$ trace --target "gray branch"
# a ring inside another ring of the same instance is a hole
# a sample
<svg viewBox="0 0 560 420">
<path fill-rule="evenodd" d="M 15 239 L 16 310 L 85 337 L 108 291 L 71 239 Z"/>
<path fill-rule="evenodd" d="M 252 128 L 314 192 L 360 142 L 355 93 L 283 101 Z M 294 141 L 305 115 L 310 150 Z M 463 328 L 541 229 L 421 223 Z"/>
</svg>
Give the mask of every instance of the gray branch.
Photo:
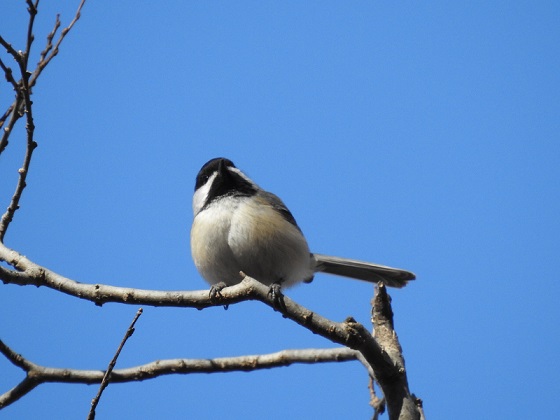
<svg viewBox="0 0 560 420">
<path fill-rule="evenodd" d="M 118 358 L 123 348 L 127 341 L 133 334 L 135 330 L 134 326 L 139 318 L 144 311 L 140 307 L 126 332 L 116 352 L 103 376 L 98 392 L 92 401 L 90 410 L 87 419 L 90 420 L 94 420 L 96 413 L 96 409 L 102 394 L 105 389 L 109 384 L 111 380 L 113 371 L 116 364 Z"/>
<path fill-rule="evenodd" d="M 55 44 L 51 43 L 60 25 L 58 15 L 53 30 L 47 37 L 47 45 L 41 54 L 35 70 L 31 71 L 29 67 L 29 60 L 34 39 L 33 30 L 36 16 L 38 12 L 38 1 L 26 0 L 29 17 L 27 31 L 25 51 L 18 51 L 6 40 L 0 34 L 0 44 L 7 52 L 16 64 L 19 70 L 19 81 L 15 80 L 12 69 L 0 59 L 0 67 L 3 71 L 6 79 L 12 86 L 15 92 L 15 97 L 13 102 L 0 118 L 0 129 L 4 126 L 5 121 L 10 117 L 8 125 L 4 127 L 0 142 L 0 155 L 8 145 L 8 141 L 14 127 L 18 120 L 25 115 L 27 144 L 26 150 L 22 165 L 18 171 L 19 177 L 16 187 L 6 211 L 0 219 L 0 242 L 2 242 L 15 213 L 19 208 L 19 203 L 26 185 L 26 181 L 33 153 L 38 144 L 34 139 L 34 132 L 35 128 L 31 100 L 32 88 L 36 83 L 37 79 L 45 68 L 58 53 L 61 44 L 65 37 L 80 17 L 85 0 L 81 1 L 73 19 L 67 27 L 63 29 Z"/>
<path fill-rule="evenodd" d="M 347 348 L 334 348 L 330 349 L 314 349 L 286 350 L 269 354 L 209 359 L 176 359 L 160 360 L 138 366 L 122 369 L 116 369 L 111 372 L 110 383 L 121 383 L 141 381 L 165 375 L 180 374 L 232 372 L 241 371 L 245 372 L 289 366 L 293 364 L 309 364 L 354 361 L 357 357 L 356 352 Z M 26 378 L 16 386 L 0 396 L 0 409 L 13 403 L 43 383 L 69 383 L 92 384 L 101 383 L 107 372 L 99 370 L 85 370 L 54 368 L 42 366 L 32 363 L 16 353 L 0 340 L 0 352 L 15 365 L 22 369 L 26 372 Z"/>
<path fill-rule="evenodd" d="M 118 287 L 100 284 L 86 284 L 70 279 L 38 265 L 19 253 L 0 243 L 0 258 L 18 271 L 0 267 L 0 279 L 6 284 L 45 286 L 99 305 L 109 302 L 138 305 L 184 307 L 201 309 L 212 306 L 232 304 L 248 300 L 258 300 L 281 312 L 283 316 L 295 322 L 309 330 L 334 342 L 358 351 L 363 362 L 370 367 L 376 380 L 379 384 L 388 403 L 389 419 L 420 419 L 420 402 L 409 392 L 404 363 L 396 334 L 393 328 L 392 311 L 385 286 L 380 282 L 374 301 L 373 320 L 376 326 L 375 337 L 362 325 L 350 317 L 341 323 L 332 321 L 315 313 L 284 296 L 282 305 L 278 306 L 270 296 L 268 287 L 248 276 L 239 284 L 223 289 L 218 299 L 211 299 L 208 291 L 160 291 Z"/>
</svg>

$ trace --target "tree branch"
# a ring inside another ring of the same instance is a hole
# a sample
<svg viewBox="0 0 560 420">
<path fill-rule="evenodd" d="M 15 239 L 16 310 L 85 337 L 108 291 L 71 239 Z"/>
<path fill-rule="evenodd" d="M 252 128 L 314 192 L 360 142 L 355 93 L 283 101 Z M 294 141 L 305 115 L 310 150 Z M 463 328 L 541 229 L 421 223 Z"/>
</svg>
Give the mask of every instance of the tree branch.
<svg viewBox="0 0 560 420">
<path fill-rule="evenodd" d="M 137 312 L 134 318 L 126 332 L 119 346 L 104 375 L 100 385 L 99 390 L 97 394 L 92 401 L 90 410 L 88 416 L 88 420 L 93 420 L 95 417 L 95 411 L 104 390 L 108 385 L 115 365 L 118 358 L 127 340 L 131 337 L 134 332 L 134 327 L 136 322 L 143 312 L 141 307 Z"/>
<path fill-rule="evenodd" d="M 27 0 L 29 16 L 30 15 L 28 27 L 26 52 L 17 54 L 14 58 L 20 67 L 21 79 L 16 89 L 18 97 L 22 97 L 25 108 L 26 122 L 27 144 L 26 151 L 22 167 L 19 170 L 19 177 L 14 194 L 6 211 L 2 216 L 0 220 L 0 242 L 3 242 L 5 234 L 9 225 L 13 219 L 15 213 L 19 207 L 19 203 L 22 193 L 26 186 L 26 180 L 33 152 L 37 145 L 34 139 L 34 131 L 35 127 L 33 117 L 32 108 L 31 93 L 29 83 L 29 78 L 30 74 L 27 69 L 29 56 L 31 51 L 31 47 L 34 38 L 33 31 L 34 22 L 37 11 L 38 0 L 33 4 L 31 0 Z M 17 112 L 19 107 L 13 108 Z M 16 106 L 19 100 L 16 98 Z"/>
<path fill-rule="evenodd" d="M 17 61 L 18 61 L 20 56 L 18 52 L 14 49 L 10 43 L 8 42 L 0 35 L 0 45 L 2 45 L 11 56 Z"/>
<path fill-rule="evenodd" d="M 36 0 L 35 4 L 30 0 L 26 0 L 28 7 L 29 18 L 27 36 L 27 40 L 25 54 L 22 55 L 21 64 L 22 74 L 27 70 L 28 62 L 31 50 L 31 47 L 34 40 L 33 28 L 34 24 L 35 18 L 38 12 L 37 8 L 38 6 L 39 0 Z"/>
<path fill-rule="evenodd" d="M 34 86 L 37 79 L 44 69 L 59 52 L 59 47 L 68 33 L 80 18 L 82 9 L 85 4 L 86 0 L 81 0 L 74 17 L 67 27 L 62 30 L 58 39 L 53 47 L 52 41 L 60 25 L 59 16 L 57 16 L 54 29 L 47 37 L 47 44 L 41 55 L 41 57 L 34 72 L 30 79 L 29 83 L 30 87 Z"/>
<path fill-rule="evenodd" d="M 121 383 L 141 381 L 165 375 L 207 373 L 245 372 L 289 366 L 293 364 L 309 364 L 353 361 L 357 359 L 356 352 L 347 348 L 332 348 L 330 349 L 315 349 L 285 350 L 273 353 L 260 355 L 251 355 L 210 359 L 176 359 L 160 360 L 134 367 L 113 370 L 110 379 L 111 383 Z M 102 382 L 106 372 L 95 370 L 82 370 L 54 368 L 37 365 L 25 359 L 16 353 L 0 340 L 0 352 L 13 363 L 24 370 L 27 374 L 26 378 L 15 387 L 0 396 L 0 409 L 10 405 L 24 396 L 36 387 L 44 383 L 70 383 L 93 384 Z M 19 360 L 17 365 L 13 360 Z"/>
<path fill-rule="evenodd" d="M 20 109 L 20 106 L 22 102 L 22 97 L 16 92 L 16 98 L 12 104 L 8 109 L 4 115 L 0 119 L 0 128 L 4 125 L 5 119 L 9 116 L 11 116 L 8 125 L 4 128 L 2 136 L 0 139 L 0 154 L 2 153 L 8 144 L 8 140 L 14 126 L 21 116 L 16 110 Z"/>
<path fill-rule="evenodd" d="M 4 407 L 4 402 L 10 403 L 15 401 L 31 391 L 41 383 L 30 373 L 41 367 L 27 360 L 20 355 L 16 353 L 4 343 L 0 339 L 0 351 L 11 363 L 25 371 L 27 374 L 23 381 L 13 388 L 0 396 L 0 410 Z"/>
<path fill-rule="evenodd" d="M 404 359 L 396 331 L 394 330 L 393 313 L 385 285 L 379 283 L 372 304 L 372 322 L 374 326 L 374 335 L 375 339 L 390 362 L 390 365 L 379 365 L 375 373 L 375 378 L 382 388 L 385 398 L 390 419 L 410 419 L 419 420 L 424 417 L 421 408 L 421 400 L 417 399 L 409 390 Z"/>
<path fill-rule="evenodd" d="M 0 267 L 0 279 L 7 284 L 45 286 L 79 298 L 91 301 L 98 305 L 110 302 L 115 302 L 127 304 L 170 307 L 187 307 L 200 309 L 208 307 L 232 304 L 247 300 L 259 300 L 275 309 L 275 302 L 270 296 L 268 287 L 248 276 L 239 284 L 223 289 L 219 299 L 211 300 L 208 290 L 192 291 L 160 291 L 118 287 L 100 284 L 86 284 L 67 278 L 34 263 L 24 256 L 0 243 L 0 258 L 19 271 L 15 271 Z M 314 313 L 284 296 L 284 303 L 280 312 L 285 316 L 312 331 L 338 343 L 357 349 L 365 349 L 378 348 L 374 353 L 379 361 L 383 361 L 384 357 L 370 333 L 361 325 L 350 318 L 342 323 L 336 323 Z M 372 362 L 368 357 L 364 354 L 368 363 Z"/>
<path fill-rule="evenodd" d="M 350 317 L 341 323 L 329 320 L 313 312 L 284 296 L 282 305 L 277 305 L 269 293 L 269 287 L 247 276 L 241 283 L 223 289 L 219 299 L 211 299 L 208 291 L 161 291 L 126 288 L 97 284 L 84 284 L 64 277 L 32 262 L 20 254 L 0 243 L 0 258 L 19 271 L 0 269 L 0 278 L 6 283 L 25 285 L 45 286 L 101 305 L 107 302 L 117 302 L 127 304 L 158 306 L 189 307 L 200 309 L 212 306 L 233 304 L 246 300 L 258 300 L 281 312 L 283 316 L 299 324 L 316 334 L 360 352 L 380 386 L 388 403 L 389 419 L 419 419 L 416 399 L 410 394 L 399 343 L 393 327 L 392 310 L 385 286 L 380 282 L 374 299 L 372 320 L 375 326 L 375 337 L 363 326 Z M 411 415 L 407 417 L 400 414 Z"/>
<path fill-rule="evenodd" d="M 14 214 L 19 208 L 19 204 L 23 191 L 27 185 L 26 181 L 33 152 L 37 145 L 33 138 L 35 126 L 33 120 L 31 108 L 31 102 L 27 80 L 24 83 L 24 88 L 22 88 L 24 101 L 26 105 L 26 115 L 27 121 L 26 125 L 27 137 L 27 146 L 22 167 L 18 170 L 19 176 L 17 185 L 9 205 L 6 211 L 2 216 L 0 220 L 0 242 L 3 242 L 5 234 L 9 225 L 13 219 Z"/>
<path fill-rule="evenodd" d="M 0 59 L 0 67 L 4 72 L 6 80 L 12 85 L 15 92 L 15 97 L 14 101 L 0 118 L 0 128 L 2 128 L 8 116 L 11 116 L 8 126 L 4 129 L 1 137 L 0 138 L 0 154 L 2 153 L 8 144 L 8 139 L 16 122 L 22 115 L 21 113 L 12 111 L 19 109 L 23 99 L 20 91 L 20 87 L 16 80 L 14 79 L 12 69 L 9 67 Z"/>
<path fill-rule="evenodd" d="M 26 50 L 22 52 L 17 51 L 0 35 L 0 43 L 13 58 L 18 65 L 21 76 L 20 82 L 16 82 L 12 74 L 12 70 L 0 60 L 0 67 L 4 71 L 7 81 L 11 83 L 16 93 L 16 99 L 0 119 L 0 127 L 11 114 L 10 122 L 4 131 L 0 140 L 0 155 L 7 146 L 10 134 L 18 119 L 25 114 L 26 120 L 27 147 L 22 166 L 19 170 L 19 176 L 17 184 L 7 209 L 0 219 L 0 242 L 3 242 L 7 230 L 18 208 L 21 197 L 26 185 L 26 181 L 33 152 L 37 145 L 34 139 L 34 123 L 32 110 L 31 89 L 44 69 L 58 53 L 60 45 L 68 33 L 80 17 L 85 0 L 81 1 L 73 19 L 67 27 L 63 29 L 54 47 L 52 41 L 61 23 L 57 15 L 54 29 L 47 37 L 47 45 L 41 54 L 39 62 L 34 72 L 28 71 L 28 64 L 34 39 L 33 28 L 38 9 L 39 1 L 26 0 L 29 17 L 26 41 Z"/>
<path fill-rule="evenodd" d="M 375 391 L 375 381 L 373 377 L 370 377 L 370 381 L 368 386 L 370 393 L 370 405 L 374 410 L 373 420 L 378 420 L 379 416 L 385 412 L 385 397 L 379 398 Z"/>
<path fill-rule="evenodd" d="M 47 36 L 47 43 L 43 51 L 41 52 L 39 61 L 40 63 L 45 61 L 48 53 L 52 50 L 53 46 L 52 42 L 57 32 L 61 25 L 60 18 L 60 14 L 57 14 L 55 19 L 55 23 L 53 29 Z"/>
<path fill-rule="evenodd" d="M 0 67 L 4 72 L 6 81 L 8 81 L 13 87 L 16 92 L 19 88 L 18 84 L 14 78 L 13 77 L 13 72 L 11 68 L 4 64 L 4 63 L 0 57 Z"/>
</svg>

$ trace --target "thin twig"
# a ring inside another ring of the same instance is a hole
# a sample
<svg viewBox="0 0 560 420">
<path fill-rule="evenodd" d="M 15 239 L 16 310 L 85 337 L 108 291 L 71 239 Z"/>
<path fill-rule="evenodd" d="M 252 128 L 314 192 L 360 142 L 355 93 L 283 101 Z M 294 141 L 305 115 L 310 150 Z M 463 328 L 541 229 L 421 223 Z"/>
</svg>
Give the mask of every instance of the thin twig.
<svg viewBox="0 0 560 420">
<path fill-rule="evenodd" d="M 18 91 L 18 93 L 14 102 L 8 109 L 5 114 L 0 121 L 0 128 L 2 127 L 7 116 L 10 116 L 10 120 L 7 126 L 3 129 L 3 133 L 0 139 L 0 154 L 3 152 L 8 144 L 8 140 L 11 133 L 16 123 L 22 115 L 15 110 L 18 110 L 22 101 L 22 98 Z"/>
<path fill-rule="evenodd" d="M 39 0 L 36 0 L 35 5 L 31 0 L 27 0 L 29 19 L 27 34 L 27 38 L 26 49 L 21 64 L 22 72 L 27 70 L 28 63 L 29 57 L 31 53 L 31 47 L 34 40 L 33 28 L 34 24 L 35 18 L 38 12 L 37 8 L 38 6 Z"/>
<path fill-rule="evenodd" d="M 5 112 L 0 118 L 0 128 L 2 127 L 5 121 L 11 113 L 13 108 L 14 108 L 14 104 L 11 104 Z"/>
<path fill-rule="evenodd" d="M 60 18 L 60 14 L 56 14 L 55 24 L 53 30 L 48 34 L 47 39 L 47 44 L 44 49 L 41 53 L 39 62 L 40 62 L 44 61 L 48 53 L 52 50 L 53 46 L 52 42 L 57 32 L 61 25 Z"/>
<path fill-rule="evenodd" d="M 34 37 L 33 32 L 33 27 L 39 1 L 40 0 L 36 0 L 35 5 L 31 0 L 27 0 L 28 10 L 30 16 L 29 20 L 26 51 L 20 55 L 21 59 L 18 61 L 22 78 L 20 83 L 19 94 L 23 96 L 23 105 L 25 106 L 27 145 L 23 165 L 18 171 L 19 175 L 17 186 L 7 210 L 2 216 L 0 223 L 0 241 L 2 241 L 9 225 L 16 211 L 19 207 L 19 202 L 26 185 L 26 180 L 33 152 L 37 145 L 34 139 L 34 132 L 35 128 L 32 109 L 31 92 L 29 84 L 29 78 L 31 74 L 28 70 L 28 62 Z"/>
<path fill-rule="evenodd" d="M 82 9 L 86 1 L 87 0 L 82 0 L 79 5 L 73 19 L 67 27 L 62 30 L 58 39 L 54 46 L 49 47 L 49 44 L 52 44 L 52 39 L 49 40 L 50 33 L 47 39 L 47 46 L 44 51 L 47 51 L 44 56 L 42 54 L 38 64 L 29 81 L 29 86 L 32 87 L 34 86 L 38 77 L 54 57 L 58 54 L 60 45 L 68 33 L 80 18 Z M 54 32 L 58 29 L 55 22 L 55 29 L 52 33 L 54 38 Z"/>
<path fill-rule="evenodd" d="M 31 107 L 31 101 L 27 82 L 25 79 L 24 84 L 23 93 L 26 109 L 26 117 L 27 121 L 26 125 L 27 137 L 27 146 L 22 167 L 18 170 L 19 176 L 17 185 L 9 205 L 6 211 L 0 219 L 0 242 L 3 242 L 5 234 L 9 225 L 13 219 L 14 214 L 19 208 L 19 204 L 23 191 L 27 185 L 26 180 L 34 149 L 38 146 L 34 139 L 34 131 L 35 127 Z M 14 112 L 14 117 L 17 112 Z"/>
<path fill-rule="evenodd" d="M 1 154 L 8 144 L 8 139 L 17 120 L 21 117 L 21 113 L 25 110 L 26 121 L 27 146 L 22 166 L 19 170 L 19 176 L 17 184 L 7 209 L 0 219 L 0 242 L 3 242 L 6 232 L 16 212 L 19 208 L 20 199 L 26 186 L 26 181 L 33 152 L 37 145 L 34 139 L 34 132 L 35 128 L 32 109 L 31 90 L 35 84 L 38 77 L 51 60 L 58 54 L 59 47 L 65 37 L 80 17 L 85 0 L 82 0 L 72 21 L 61 33 L 59 38 L 53 48 L 52 39 L 60 24 L 58 17 L 53 30 L 47 37 L 47 45 L 33 74 L 28 69 L 28 62 L 32 44 L 34 39 L 33 28 L 39 0 L 34 3 L 30 0 L 26 0 L 28 6 L 29 20 L 27 34 L 26 52 L 19 53 L 6 41 L 0 35 L 0 43 L 13 57 L 18 64 L 22 76 L 20 82 L 16 84 L 9 68 L 2 61 L 1 66 L 8 80 L 14 87 L 17 93 L 11 114 L 12 118 L 9 125 L 5 128 L 0 141 L 0 152 Z"/>
<path fill-rule="evenodd" d="M 4 72 L 6 80 L 11 84 L 13 88 L 16 93 L 16 98 L 12 104 L 0 118 L 0 128 L 2 128 L 8 116 L 12 115 L 11 120 L 7 127 L 3 130 L 3 134 L 0 138 L 0 155 L 4 150 L 8 143 L 8 139 L 14 126 L 16 121 L 20 118 L 20 114 L 11 112 L 15 109 L 18 109 L 21 102 L 21 96 L 19 86 L 16 80 L 14 79 L 12 69 L 3 62 L 0 57 L 0 67 Z"/>
<path fill-rule="evenodd" d="M 21 60 L 21 57 L 19 53 L 14 49 L 10 43 L 8 43 L 0 34 L 0 45 L 2 45 L 11 56 L 19 63 L 19 60 Z"/>
<path fill-rule="evenodd" d="M 370 393 L 370 400 L 369 405 L 374 409 L 374 413 L 372 419 L 373 420 L 378 420 L 379 416 L 385 412 L 385 399 L 378 397 L 375 391 L 375 382 L 374 378 L 370 377 L 369 385 L 368 386 Z"/>
<path fill-rule="evenodd" d="M 13 73 L 11 68 L 6 65 L 5 64 L 0 57 L 0 67 L 4 72 L 6 80 L 11 84 L 16 92 L 17 92 L 19 88 L 18 85 L 17 81 L 13 78 Z"/>
<path fill-rule="evenodd" d="M 136 322 L 141 315 L 144 309 L 139 308 L 134 318 L 126 332 L 117 350 L 106 371 L 102 380 L 97 394 L 92 401 L 91 406 L 88 417 L 88 420 L 93 420 L 95 417 L 95 411 L 104 390 L 108 385 L 110 380 L 111 374 L 114 368 L 121 351 L 129 337 L 131 337 L 134 332 L 134 327 Z"/>
</svg>

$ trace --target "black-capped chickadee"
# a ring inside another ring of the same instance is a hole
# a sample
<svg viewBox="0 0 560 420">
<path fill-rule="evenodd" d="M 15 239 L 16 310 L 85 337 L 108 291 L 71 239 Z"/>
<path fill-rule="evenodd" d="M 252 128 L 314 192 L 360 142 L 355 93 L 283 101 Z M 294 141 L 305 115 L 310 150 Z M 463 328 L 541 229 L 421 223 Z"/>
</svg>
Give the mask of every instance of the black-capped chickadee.
<svg viewBox="0 0 560 420">
<path fill-rule="evenodd" d="M 216 158 L 207 162 L 197 174 L 193 202 L 194 219 L 191 231 L 191 251 L 194 262 L 199 272 L 212 287 L 213 291 L 242 282 L 242 272 L 266 285 L 288 287 L 302 281 L 310 282 L 317 271 L 373 282 L 383 281 L 386 285 L 401 288 L 416 277 L 413 273 L 400 269 L 354 260 L 311 253 L 306 240 L 291 213 L 278 196 L 262 189 L 234 165 L 232 161 L 225 158 Z"/>
</svg>

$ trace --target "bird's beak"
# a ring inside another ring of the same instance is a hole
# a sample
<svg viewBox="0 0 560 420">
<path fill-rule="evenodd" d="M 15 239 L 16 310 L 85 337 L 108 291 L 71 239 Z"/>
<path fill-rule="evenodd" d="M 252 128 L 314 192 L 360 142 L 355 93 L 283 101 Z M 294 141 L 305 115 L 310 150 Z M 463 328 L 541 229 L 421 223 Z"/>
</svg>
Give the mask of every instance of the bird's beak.
<svg viewBox="0 0 560 420">
<path fill-rule="evenodd" d="M 221 177 L 227 177 L 228 173 L 227 167 L 224 159 L 220 159 L 218 167 L 218 172 Z"/>
</svg>

